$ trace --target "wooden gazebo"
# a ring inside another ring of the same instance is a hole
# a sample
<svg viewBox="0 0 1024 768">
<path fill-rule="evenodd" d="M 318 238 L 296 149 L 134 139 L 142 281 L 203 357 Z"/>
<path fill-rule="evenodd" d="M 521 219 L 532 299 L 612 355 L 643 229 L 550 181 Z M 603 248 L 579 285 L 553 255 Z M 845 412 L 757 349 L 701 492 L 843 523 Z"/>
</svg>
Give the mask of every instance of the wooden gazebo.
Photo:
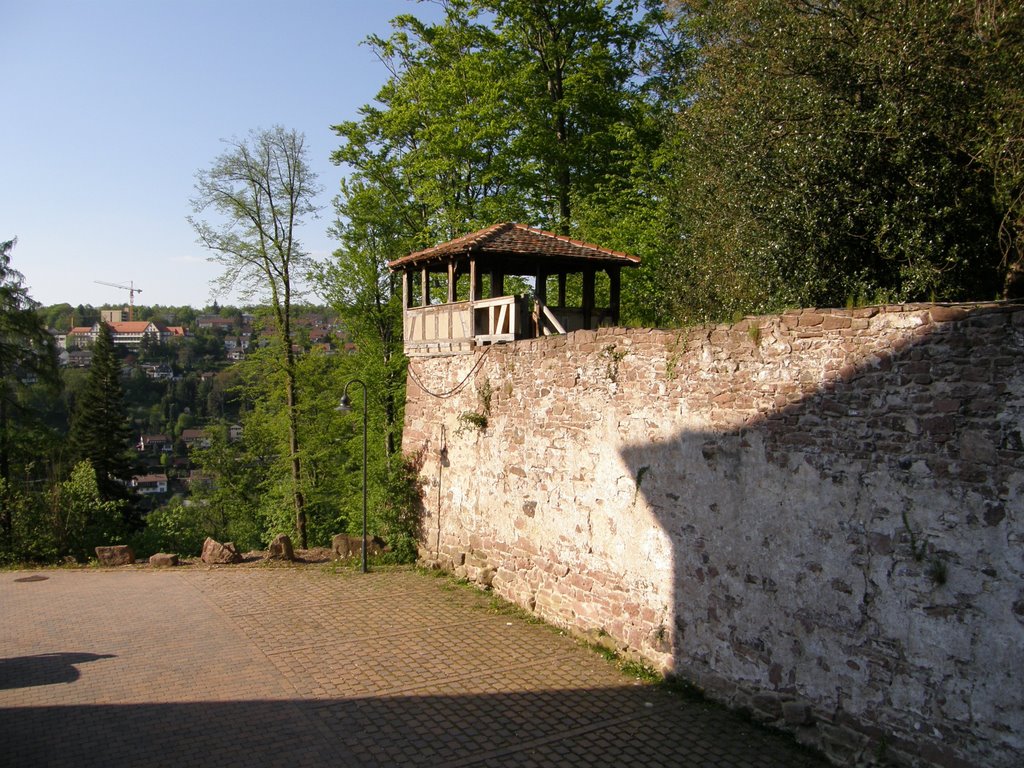
<svg viewBox="0 0 1024 768">
<path fill-rule="evenodd" d="M 500 223 L 389 262 L 390 269 L 402 271 L 404 345 L 409 356 L 470 352 L 481 345 L 619 324 L 620 268 L 639 265 L 639 258 L 515 223 Z M 536 280 L 532 305 L 528 296 L 505 295 L 505 276 L 527 277 Z M 581 307 L 566 307 L 566 278 L 572 274 L 582 274 Z M 608 307 L 597 307 L 595 286 L 599 271 L 608 274 Z M 444 298 L 431 295 L 431 275 L 447 275 L 447 290 Z M 557 302 L 548 305 L 548 278 L 557 278 Z M 484 296 L 484 277 L 488 279 L 488 296 Z M 460 277 L 468 280 L 460 288 Z"/>
</svg>

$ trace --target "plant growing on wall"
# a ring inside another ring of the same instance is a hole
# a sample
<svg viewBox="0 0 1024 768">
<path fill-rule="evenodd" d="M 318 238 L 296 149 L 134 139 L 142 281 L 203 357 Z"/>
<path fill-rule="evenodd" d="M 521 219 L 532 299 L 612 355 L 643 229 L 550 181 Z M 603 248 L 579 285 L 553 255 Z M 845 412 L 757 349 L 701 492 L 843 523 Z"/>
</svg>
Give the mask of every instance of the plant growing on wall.
<svg viewBox="0 0 1024 768">
<path fill-rule="evenodd" d="M 905 511 L 900 514 L 904 528 L 908 536 L 911 555 L 916 562 L 923 563 L 928 555 L 929 547 L 927 543 L 919 541 L 917 535 L 910 524 Z M 936 552 L 932 551 L 931 556 L 928 560 L 928 564 L 925 572 L 929 579 L 937 586 L 943 586 L 948 581 L 948 567 L 945 561 Z"/>
<path fill-rule="evenodd" d="M 606 371 L 606 375 L 609 381 L 614 384 L 618 384 L 619 364 L 627 354 L 625 350 L 617 350 L 616 346 L 613 344 L 604 348 L 602 355 L 608 360 Z"/>
<path fill-rule="evenodd" d="M 488 418 L 486 414 L 480 413 L 473 411 L 465 411 L 459 417 L 459 427 L 456 432 L 458 436 L 468 429 L 474 430 L 478 432 L 485 432 L 488 426 Z"/>
</svg>

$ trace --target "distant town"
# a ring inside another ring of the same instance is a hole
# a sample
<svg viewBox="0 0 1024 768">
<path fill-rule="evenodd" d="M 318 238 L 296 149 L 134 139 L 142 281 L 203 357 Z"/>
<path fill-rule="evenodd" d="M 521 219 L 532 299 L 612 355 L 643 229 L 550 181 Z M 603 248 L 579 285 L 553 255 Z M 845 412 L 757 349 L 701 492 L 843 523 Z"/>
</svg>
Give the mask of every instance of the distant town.
<svg viewBox="0 0 1024 768">
<path fill-rule="evenodd" d="M 273 320 L 261 309 L 214 306 L 201 314 L 187 307 L 168 309 L 140 307 L 103 308 L 59 306 L 41 309 L 57 342 L 59 363 L 71 376 L 73 369 L 88 369 L 92 361 L 92 348 L 103 325 L 108 326 L 122 366 L 126 402 L 135 433 L 138 473 L 132 477 L 131 486 L 141 495 L 150 499 L 150 507 L 177 493 L 184 496 L 213 481 L 196 466 L 192 458 L 195 449 L 210 449 L 214 436 L 208 423 L 216 421 L 227 443 L 240 441 L 243 427 L 237 422 L 242 405 L 232 390 L 232 366 L 272 343 L 275 333 Z M 320 306 L 298 309 L 293 319 L 294 354 L 352 354 L 355 350 L 336 314 Z"/>
<path fill-rule="evenodd" d="M 60 366 L 87 368 L 91 361 L 91 347 L 96 339 L 102 323 L 111 328 L 114 345 L 134 353 L 150 350 L 205 333 L 215 335 L 223 347 L 223 362 L 242 361 L 250 350 L 268 345 L 274 334 L 273 326 L 258 321 L 256 315 L 247 311 L 237 311 L 230 314 L 200 314 L 189 325 L 174 325 L 155 320 L 131 320 L 129 309 L 99 309 L 99 318 L 90 324 L 75 326 L 66 331 L 50 329 L 58 342 Z M 316 351 L 326 354 L 354 350 L 337 319 L 324 310 L 313 310 L 297 315 L 293 322 L 301 342 L 293 346 L 296 353 Z M 175 373 L 170 365 L 142 364 L 147 377 L 156 379 L 173 378 Z M 129 356 L 126 364 L 135 365 L 137 360 Z"/>
</svg>

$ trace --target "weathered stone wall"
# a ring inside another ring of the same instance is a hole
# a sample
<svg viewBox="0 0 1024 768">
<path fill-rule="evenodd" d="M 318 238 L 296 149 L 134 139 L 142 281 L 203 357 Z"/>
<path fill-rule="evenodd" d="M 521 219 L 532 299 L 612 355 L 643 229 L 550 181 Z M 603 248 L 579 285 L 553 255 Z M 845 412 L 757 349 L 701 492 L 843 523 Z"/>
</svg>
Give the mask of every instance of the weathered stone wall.
<svg viewBox="0 0 1024 768">
<path fill-rule="evenodd" d="M 877 756 L 912 764 L 1011 766 L 1024 755 L 1024 445 L 1024 308 L 912 306 L 849 310 L 807 310 L 676 332 L 608 329 L 492 347 L 480 354 L 411 361 L 404 448 L 421 461 L 425 509 L 422 558 L 453 568 L 557 624 L 607 640 L 699 685 L 711 696 L 742 707 L 823 747 L 839 762 L 872 762 Z"/>
</svg>

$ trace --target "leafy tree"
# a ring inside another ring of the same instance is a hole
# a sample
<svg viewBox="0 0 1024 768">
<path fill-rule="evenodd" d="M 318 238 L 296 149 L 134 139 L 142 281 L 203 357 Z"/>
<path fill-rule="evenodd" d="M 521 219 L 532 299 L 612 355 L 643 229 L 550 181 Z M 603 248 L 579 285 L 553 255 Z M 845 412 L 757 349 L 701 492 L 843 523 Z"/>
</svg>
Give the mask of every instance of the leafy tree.
<svg viewBox="0 0 1024 768">
<path fill-rule="evenodd" d="M 377 96 L 378 106 L 363 106 L 360 119 L 334 126 L 343 143 L 332 159 L 353 168 L 352 178 L 343 186 L 339 212 L 346 217 L 349 208 L 386 208 L 402 233 L 402 241 L 418 248 L 501 220 L 524 220 L 569 234 L 577 227 L 572 206 L 580 204 L 611 176 L 623 174 L 622 155 L 628 154 L 638 135 L 629 128 L 642 101 L 633 80 L 640 66 L 636 54 L 649 29 L 635 2 L 499 0 L 450 0 L 443 24 L 427 24 L 409 15 L 394 19 L 392 36 L 367 40 L 392 74 Z M 381 198 L 377 204 L 364 202 L 367 195 Z"/>
<path fill-rule="evenodd" d="M 639 4 L 636 0 L 594 2 L 589 0 L 479 0 L 473 7 L 493 17 L 497 38 L 494 52 L 503 64 L 506 110 L 515 128 L 510 147 L 517 191 L 531 201 L 531 209 L 542 224 L 562 234 L 573 234 L 577 223 L 573 208 L 587 199 L 609 176 L 623 173 L 615 164 L 635 138 L 629 130 L 639 103 L 633 81 L 638 72 L 636 54 L 648 31 L 646 20 L 638 20 Z"/>
<path fill-rule="evenodd" d="M 308 258 L 297 238 L 295 230 L 305 216 L 315 214 L 316 179 L 308 165 L 303 135 L 277 127 L 267 131 L 253 131 L 247 140 L 232 140 L 228 151 L 219 156 L 208 170 L 197 172 L 196 196 L 192 202 L 196 216 L 209 210 L 221 218 L 219 226 L 190 216 L 201 243 L 214 253 L 212 259 L 226 268 L 218 283 L 224 289 L 238 288 L 246 298 L 258 295 L 270 303 L 276 325 L 276 363 L 283 371 L 288 417 L 288 454 L 291 466 L 291 495 L 295 513 L 295 526 L 302 548 L 307 545 L 298 424 L 298 390 L 293 349 L 293 305 L 297 284 L 308 267 Z"/>
<path fill-rule="evenodd" d="M 147 556 L 163 551 L 195 556 L 201 554 L 202 546 L 207 536 L 221 537 L 227 531 L 217 531 L 210 518 L 210 510 L 205 504 L 187 503 L 182 499 L 176 497 L 146 515 L 146 528 L 132 539 L 133 548 L 138 556 Z"/>
<path fill-rule="evenodd" d="M 55 343 L 37 312 L 39 306 L 29 295 L 23 283 L 23 276 L 11 267 L 11 255 L 15 240 L 0 243 L 0 478 L 6 490 L 10 487 L 12 462 L 16 447 L 12 436 L 28 415 L 19 396 L 29 387 L 36 386 L 56 388 L 59 384 Z M 4 495 L 0 493 L 0 532 L 7 541 L 11 535 L 13 515 Z M 20 458 L 23 463 L 30 463 L 31 459 L 22 449 Z"/>
<path fill-rule="evenodd" d="M 699 64 L 681 101 L 679 128 L 674 141 L 674 217 L 682 223 L 674 284 L 686 303 L 689 319 L 721 318 L 737 311 L 769 311 L 788 305 L 841 304 L 849 300 L 987 299 L 1011 292 L 1020 256 L 1022 124 L 1019 107 L 1024 71 L 1020 54 L 1021 4 L 997 1 L 984 8 L 957 0 L 794 2 L 790 0 L 695 0 L 679 4 L 679 21 L 699 45 Z"/>
<path fill-rule="evenodd" d="M 75 465 L 68 480 L 57 484 L 51 489 L 48 507 L 48 518 L 53 537 L 54 551 L 59 556 L 70 555 L 79 560 L 87 560 L 97 546 L 119 543 L 125 540 L 126 530 L 125 524 L 127 517 L 124 512 L 127 503 L 125 499 L 105 499 L 100 488 L 99 477 L 91 462 L 86 460 Z"/>
<path fill-rule="evenodd" d="M 97 488 L 102 499 L 106 501 L 127 501 L 130 497 L 129 484 L 134 471 L 132 449 L 132 435 L 127 418 L 120 376 L 121 368 L 115 353 L 110 326 L 102 324 L 93 348 L 92 363 L 84 386 L 73 407 L 68 443 L 73 463 L 88 461 L 95 471 Z M 129 513 L 130 508 L 125 506 L 126 523 L 135 524 Z"/>
</svg>

